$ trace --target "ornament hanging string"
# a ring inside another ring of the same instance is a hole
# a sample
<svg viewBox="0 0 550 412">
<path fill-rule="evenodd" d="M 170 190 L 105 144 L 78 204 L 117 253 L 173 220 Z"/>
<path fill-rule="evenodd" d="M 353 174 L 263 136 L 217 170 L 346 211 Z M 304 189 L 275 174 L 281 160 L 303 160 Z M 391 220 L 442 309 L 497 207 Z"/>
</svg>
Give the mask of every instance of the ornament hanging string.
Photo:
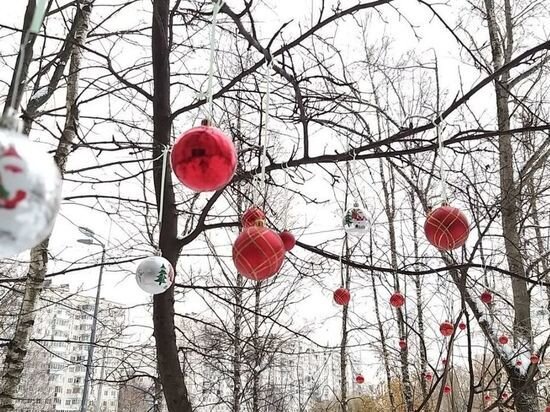
<svg viewBox="0 0 550 412">
<path fill-rule="evenodd" d="M 210 39 L 210 50 L 209 65 L 208 78 L 207 101 L 208 119 L 211 123 L 213 120 L 213 86 L 214 68 L 216 53 L 215 46 L 216 48 L 216 37 L 217 19 L 219 12 L 224 4 L 224 0 L 215 0 L 213 6 L 211 26 Z"/>
<path fill-rule="evenodd" d="M 165 189 L 167 164 L 168 154 L 170 150 L 169 146 L 164 146 L 162 155 L 163 159 L 162 164 L 161 180 L 160 201 L 159 208 L 158 221 L 159 231 L 162 230 L 162 225 L 164 206 Z M 160 243 L 157 248 L 157 253 L 160 257 L 161 254 Z"/>
<path fill-rule="evenodd" d="M 262 144 L 262 160 L 261 171 L 262 193 L 264 200 L 264 205 L 267 200 L 267 184 L 266 173 L 267 153 L 267 149 L 269 142 L 269 126 L 271 91 L 271 73 L 273 61 L 271 57 L 267 63 L 266 68 L 265 81 L 264 112 L 264 119 Z"/>
<path fill-rule="evenodd" d="M 28 29 L 24 31 L 21 42 L 19 58 L 17 62 L 17 67 L 15 68 L 14 85 L 12 94 L 10 104 L 5 116 L 2 120 L 3 127 L 4 126 L 14 130 L 18 129 L 19 121 L 16 117 L 16 113 L 18 112 L 16 103 L 18 94 L 19 94 L 24 63 L 26 56 L 26 47 L 31 33 L 38 34 L 43 21 L 46 9 L 46 0 L 36 0 L 35 7 L 31 23 Z"/>
</svg>

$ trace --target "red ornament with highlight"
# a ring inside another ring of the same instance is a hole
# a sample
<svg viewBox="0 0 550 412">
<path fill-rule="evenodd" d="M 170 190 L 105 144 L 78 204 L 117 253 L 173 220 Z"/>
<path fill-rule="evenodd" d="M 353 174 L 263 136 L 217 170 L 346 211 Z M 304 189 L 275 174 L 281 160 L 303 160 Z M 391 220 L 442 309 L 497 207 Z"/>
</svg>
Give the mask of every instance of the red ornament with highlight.
<svg viewBox="0 0 550 412">
<path fill-rule="evenodd" d="M 283 242 L 286 251 L 289 251 L 293 249 L 296 243 L 296 239 L 292 233 L 286 230 L 279 234 L 280 237 Z"/>
<path fill-rule="evenodd" d="M 498 338 L 498 342 L 502 345 L 506 345 L 507 344 L 509 340 L 507 336 L 503 335 Z"/>
<path fill-rule="evenodd" d="M 448 251 L 459 248 L 465 244 L 469 234 L 469 224 L 465 215 L 458 209 L 448 205 L 444 205 L 435 209 L 428 214 L 424 226 L 425 234 L 429 242 L 438 249 Z"/>
<path fill-rule="evenodd" d="M 459 329 L 463 331 L 465 330 L 467 326 L 466 325 L 464 322 L 460 322 L 458 326 Z"/>
<path fill-rule="evenodd" d="M 492 293 L 490 291 L 486 290 L 485 291 L 481 293 L 480 298 L 483 303 L 488 305 L 492 303 L 493 297 Z"/>
<path fill-rule="evenodd" d="M 400 339 L 399 342 L 399 346 L 401 350 L 405 350 L 407 347 L 407 343 L 405 339 Z"/>
<path fill-rule="evenodd" d="M 440 332 L 443 336 L 447 337 L 452 335 L 454 330 L 454 327 L 450 322 L 446 321 L 440 324 Z"/>
<path fill-rule="evenodd" d="M 492 399 L 491 395 L 488 395 L 488 394 L 484 396 L 484 401 L 486 402 L 490 402 Z"/>
<path fill-rule="evenodd" d="M 452 389 L 450 385 L 445 385 L 443 389 L 443 392 L 446 394 L 450 394 L 452 391 Z"/>
<path fill-rule="evenodd" d="M 403 306 L 405 302 L 405 298 L 400 292 L 396 291 L 390 298 L 390 305 L 396 308 L 399 308 Z"/>
<path fill-rule="evenodd" d="M 265 221 L 266 217 L 264 211 L 256 206 L 252 206 L 244 212 L 241 218 L 241 224 L 243 228 L 254 226 L 256 225 L 258 221 Z"/>
<path fill-rule="evenodd" d="M 334 301 L 339 305 L 347 305 L 350 301 L 351 296 L 349 290 L 348 290 L 344 288 L 339 288 L 334 291 L 333 296 Z"/>
<path fill-rule="evenodd" d="M 363 384 L 365 379 L 364 379 L 363 375 L 359 374 L 360 375 L 357 375 L 355 379 L 358 384 Z"/>
<path fill-rule="evenodd" d="M 282 266 L 285 255 L 284 245 L 278 234 L 272 230 L 260 225 L 248 227 L 244 229 L 236 240 L 233 246 L 233 260 L 238 272 L 246 278 L 257 281 L 266 279 L 276 274 Z"/>
<path fill-rule="evenodd" d="M 201 126 L 193 128 L 182 134 L 176 141 L 172 149 L 171 158 L 172 168 L 179 181 L 187 187 L 197 192 L 216 191 L 226 186 L 232 180 L 237 164 L 237 156 L 234 144 L 222 131 L 203 122 Z"/>
</svg>

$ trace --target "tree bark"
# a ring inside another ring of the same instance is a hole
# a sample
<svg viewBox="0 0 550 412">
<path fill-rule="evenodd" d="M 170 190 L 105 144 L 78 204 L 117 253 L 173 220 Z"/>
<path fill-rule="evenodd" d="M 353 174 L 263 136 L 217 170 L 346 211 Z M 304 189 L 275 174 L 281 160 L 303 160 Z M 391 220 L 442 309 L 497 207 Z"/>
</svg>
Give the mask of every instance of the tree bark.
<svg viewBox="0 0 550 412">
<path fill-rule="evenodd" d="M 49 237 L 30 250 L 30 264 L 25 285 L 24 293 L 13 338 L 9 343 L 3 367 L 0 394 L 0 412 L 13 411 L 17 391 L 23 372 L 30 339 L 32 334 L 38 304 L 47 270 Z M 71 57 L 71 61 L 67 84 L 66 107 L 67 114 L 64 128 L 54 158 L 62 176 L 64 174 L 70 146 L 75 137 L 79 122 L 77 100 L 79 85 L 79 72 L 81 67 L 82 53 L 81 47 L 86 43 L 92 5 L 86 2 L 77 12 L 75 18 L 75 35 Z M 17 99 L 21 101 L 21 95 Z"/>
<path fill-rule="evenodd" d="M 159 212 L 161 201 L 164 202 L 162 221 L 159 238 L 159 247 L 163 256 L 171 263 L 175 271 L 179 255 L 178 236 L 178 221 L 171 175 L 167 161 L 164 187 L 164 199 L 160 200 L 164 148 L 170 144 L 171 113 L 170 108 L 170 97 L 169 40 L 168 34 L 170 5 L 170 0 L 153 0 L 152 30 L 152 54 L 154 91 L 153 97 L 153 174 L 157 206 Z M 192 410 L 179 361 L 176 340 L 174 318 L 174 285 L 164 293 L 153 296 L 153 318 L 158 368 L 167 406 L 169 412 L 191 412 Z"/>
</svg>

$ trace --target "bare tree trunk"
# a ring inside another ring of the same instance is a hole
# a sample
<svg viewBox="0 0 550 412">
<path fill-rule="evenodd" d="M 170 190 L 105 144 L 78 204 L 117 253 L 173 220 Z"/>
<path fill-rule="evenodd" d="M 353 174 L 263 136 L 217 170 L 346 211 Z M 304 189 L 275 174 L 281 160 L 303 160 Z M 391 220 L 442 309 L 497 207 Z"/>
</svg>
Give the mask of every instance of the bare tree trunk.
<svg viewBox="0 0 550 412">
<path fill-rule="evenodd" d="M 261 354 L 259 335 L 259 326 L 260 319 L 259 315 L 260 309 L 261 283 L 257 282 L 255 289 L 255 302 L 254 323 L 253 340 L 254 352 L 253 375 L 252 412 L 260 412 L 259 402 L 260 380 Z"/>
<path fill-rule="evenodd" d="M 39 300 L 47 270 L 49 237 L 30 250 L 30 264 L 25 285 L 24 295 L 19 313 L 14 336 L 9 343 L 2 371 L 0 395 L 0 411 L 13 411 L 16 394 L 23 372 L 30 339 L 32 333 Z M 75 15 L 75 37 L 71 54 L 71 62 L 67 85 L 66 108 L 67 113 L 64 129 L 54 157 L 62 176 L 64 173 L 70 145 L 74 139 L 79 122 L 77 100 L 82 53 L 81 46 L 85 44 L 88 31 L 91 9 L 91 5 L 87 3 Z M 22 100 L 20 95 L 18 101 Z"/>
<path fill-rule="evenodd" d="M 170 108 L 170 71 L 169 56 L 170 52 L 168 35 L 170 4 L 170 0 L 153 0 L 152 29 L 152 46 L 153 80 L 154 87 L 153 98 L 153 172 L 157 207 L 160 211 L 160 199 L 162 176 L 164 147 L 170 144 L 171 113 Z M 154 296 L 153 303 L 153 318 L 158 368 L 167 406 L 169 412 L 191 412 L 192 408 L 188 395 L 182 370 L 179 362 L 175 331 L 174 316 L 174 285 L 164 293 Z M 178 232 L 178 221 L 171 175 L 168 169 L 165 175 L 162 224 L 160 228 L 159 245 L 163 255 L 172 265 L 175 270 L 179 255 Z M 166 168 L 170 167 L 167 161 Z"/>
<path fill-rule="evenodd" d="M 348 318 L 348 306 L 347 304 L 342 307 L 342 334 L 340 348 L 340 398 L 341 412 L 347 412 L 347 405 L 348 401 L 347 396 L 347 352 L 348 332 L 347 328 Z M 344 287 L 349 290 L 351 281 L 350 267 L 346 265 L 345 274 Z M 346 260 L 348 260 L 350 256 L 349 249 L 348 236 L 346 233 L 345 238 L 345 252 Z"/>
<path fill-rule="evenodd" d="M 510 74 L 507 70 L 495 80 L 496 103 L 498 126 L 500 132 L 499 139 L 500 184 L 503 232 L 506 254 L 509 270 L 522 277 L 527 276 L 520 248 L 520 239 L 518 227 L 518 210 L 519 188 L 514 179 L 514 165 L 513 150 L 510 131 L 510 114 L 508 98 L 509 78 Z M 494 70 L 498 70 L 511 59 L 513 47 L 513 32 L 510 0 L 504 0 L 505 40 L 501 37 L 495 12 L 494 0 L 484 0 L 487 14 L 487 21 L 492 53 Z M 525 280 L 518 277 L 511 278 L 514 307 L 514 336 L 516 343 L 520 346 L 532 346 L 532 326 L 530 312 L 530 298 Z M 536 411 L 538 407 L 536 384 L 532 381 L 526 382 L 523 376 L 515 374 L 511 378 L 511 385 L 516 401 L 516 411 L 521 412 Z"/>
<path fill-rule="evenodd" d="M 232 412 L 240 412 L 241 385 L 241 371 L 240 367 L 241 363 L 241 333 L 242 311 L 241 309 L 242 305 L 242 293 L 243 279 L 241 275 L 237 273 L 237 280 L 236 284 L 237 288 L 235 292 L 234 324 L 233 339 L 234 339 L 233 346 L 233 386 L 232 390 L 233 394 L 232 408 Z"/>
</svg>

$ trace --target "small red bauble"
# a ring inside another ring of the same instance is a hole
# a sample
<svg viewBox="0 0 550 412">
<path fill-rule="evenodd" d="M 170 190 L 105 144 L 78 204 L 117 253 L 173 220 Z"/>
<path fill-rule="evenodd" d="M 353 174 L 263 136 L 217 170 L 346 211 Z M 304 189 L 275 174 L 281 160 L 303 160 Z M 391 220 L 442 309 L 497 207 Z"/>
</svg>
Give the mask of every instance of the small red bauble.
<svg viewBox="0 0 550 412">
<path fill-rule="evenodd" d="M 508 396 L 507 392 L 503 392 L 501 395 L 501 399 L 505 400 L 508 399 L 509 395 Z"/>
<path fill-rule="evenodd" d="M 508 342 L 509 341 L 507 336 L 503 335 L 498 338 L 498 342 L 502 345 L 506 345 Z"/>
<path fill-rule="evenodd" d="M 264 280 L 274 275 L 278 272 L 284 261 L 285 251 L 284 246 L 282 241 L 277 233 L 261 225 L 245 228 L 238 237 L 233 246 L 233 261 L 239 273 L 244 276 L 252 280 Z"/>
<path fill-rule="evenodd" d="M 430 373 L 428 372 L 427 371 L 424 375 L 425 380 L 429 382 L 432 381 L 433 377 L 434 376 Z"/>
<path fill-rule="evenodd" d="M 265 221 L 266 217 L 264 211 L 256 206 L 252 206 L 244 212 L 241 218 L 241 223 L 243 228 L 249 227 L 251 226 L 255 226 L 258 221 Z"/>
<path fill-rule="evenodd" d="M 462 331 L 466 329 L 466 324 L 464 322 L 460 322 L 458 326 L 461 331 L 462 329 Z"/>
<path fill-rule="evenodd" d="M 487 402 L 490 402 L 492 399 L 491 395 L 488 395 L 488 394 L 484 396 L 484 400 Z"/>
<path fill-rule="evenodd" d="M 540 362 L 540 358 L 538 354 L 537 353 L 534 353 L 530 356 L 530 360 L 531 364 L 538 364 Z"/>
<path fill-rule="evenodd" d="M 443 392 L 446 394 L 450 394 L 452 391 L 452 389 L 450 385 L 445 385 L 443 389 Z"/>
<path fill-rule="evenodd" d="M 289 251 L 293 249 L 296 243 L 296 239 L 292 233 L 286 230 L 279 234 L 280 237 L 283 242 L 286 251 Z"/>
<path fill-rule="evenodd" d="M 469 224 L 465 215 L 458 209 L 448 205 L 444 205 L 428 213 L 424 227 L 426 237 L 431 244 L 441 250 L 452 250 L 463 246 L 467 239 L 469 234 Z"/>
<path fill-rule="evenodd" d="M 360 384 L 364 383 L 364 379 L 363 375 L 359 374 L 358 374 L 355 379 L 358 384 Z"/>
<path fill-rule="evenodd" d="M 405 298 L 404 297 L 400 292 L 396 291 L 390 298 L 390 305 L 396 308 L 399 308 L 403 306 L 405 302 Z"/>
<path fill-rule="evenodd" d="M 521 367 L 522 366 L 522 362 L 521 360 L 517 360 L 515 364 L 517 367 Z"/>
<path fill-rule="evenodd" d="M 334 301 L 339 305 L 346 305 L 349 303 L 351 296 L 349 290 L 348 290 L 344 288 L 339 288 L 334 291 L 333 296 Z"/>
<path fill-rule="evenodd" d="M 237 164 L 237 155 L 233 142 L 222 131 L 203 122 L 201 126 L 193 128 L 182 134 L 176 141 L 172 149 L 171 158 L 172 168 L 179 181 L 187 187 L 198 192 L 219 190 L 230 182 L 235 172 Z"/>
<path fill-rule="evenodd" d="M 450 322 L 446 321 L 440 324 L 440 331 L 442 335 L 447 337 L 452 335 L 454 330 L 454 327 Z"/>
<path fill-rule="evenodd" d="M 485 290 L 485 291 L 481 293 L 480 298 L 483 303 L 488 305 L 492 303 L 492 299 L 493 299 L 492 293 L 487 290 Z"/>
<path fill-rule="evenodd" d="M 399 340 L 399 345 L 400 349 L 405 350 L 407 348 L 407 344 L 406 340 L 402 339 Z"/>
<path fill-rule="evenodd" d="M 442 365 L 444 365 L 445 366 L 447 362 L 446 358 L 443 358 L 441 361 Z"/>
</svg>

